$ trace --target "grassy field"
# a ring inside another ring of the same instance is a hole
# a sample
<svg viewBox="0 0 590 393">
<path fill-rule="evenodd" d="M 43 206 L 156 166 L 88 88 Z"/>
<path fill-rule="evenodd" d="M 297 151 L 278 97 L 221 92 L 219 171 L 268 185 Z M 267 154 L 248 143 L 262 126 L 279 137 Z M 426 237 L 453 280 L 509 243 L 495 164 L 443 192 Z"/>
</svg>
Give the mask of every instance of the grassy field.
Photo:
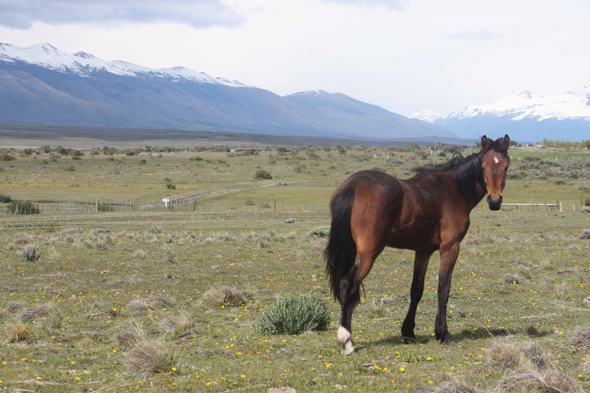
<svg viewBox="0 0 590 393">
<path fill-rule="evenodd" d="M 413 165 L 447 161 L 439 152 L 406 148 L 330 150 L 309 147 L 293 152 L 267 151 L 248 156 L 212 151 L 115 153 L 111 155 L 84 153 L 80 160 L 54 152 L 24 155 L 19 151 L 2 150 L 16 160 L 0 161 L 0 193 L 19 200 L 42 201 L 110 199 L 143 201 L 253 182 L 256 169 L 269 170 L 274 180 L 289 184 L 240 190 L 215 195 L 211 201 L 232 201 L 325 203 L 325 210 L 289 212 L 108 212 L 87 214 L 7 215 L 0 217 L 0 391 L 213 392 L 266 391 L 271 388 L 291 387 L 298 391 L 424 391 L 463 392 L 521 391 L 580 392 L 590 390 L 590 331 L 586 330 L 590 313 L 588 283 L 590 240 L 578 238 L 590 225 L 590 216 L 572 210 L 588 192 L 590 172 L 588 151 L 512 150 L 513 163 L 504 196 L 506 202 L 564 201 L 564 211 L 490 211 L 477 207 L 454 272 L 448 325 L 459 346 L 440 345 L 433 337 L 439 256 L 433 255 L 416 321 L 419 345 L 402 345 L 399 331 L 408 306 L 413 255 L 406 251 L 386 249 L 365 282 L 365 297 L 354 315 L 353 330 L 358 354 L 343 358 L 335 340 L 339 308 L 330 298 L 322 260 L 323 240 L 305 237 L 312 228 L 330 224 L 326 204 L 333 189 L 353 171 L 376 168 L 407 178 Z M 329 303 L 332 324 L 327 331 L 290 336 L 268 336 L 257 330 L 256 322 L 262 311 L 280 297 L 314 292 Z M 32 244 L 38 245 L 37 258 L 30 255 Z M 295 223 L 284 223 L 293 216 Z"/>
</svg>

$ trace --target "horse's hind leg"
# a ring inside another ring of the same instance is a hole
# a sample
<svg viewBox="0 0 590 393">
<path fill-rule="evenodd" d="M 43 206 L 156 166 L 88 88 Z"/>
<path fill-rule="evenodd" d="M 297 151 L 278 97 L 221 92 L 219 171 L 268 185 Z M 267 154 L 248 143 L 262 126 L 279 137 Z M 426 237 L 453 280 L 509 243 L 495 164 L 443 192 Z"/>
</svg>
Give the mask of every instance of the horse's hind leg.
<svg viewBox="0 0 590 393">
<path fill-rule="evenodd" d="M 409 343 L 416 342 L 416 337 L 414 333 L 415 321 L 415 316 L 418 304 L 422 297 L 426 273 L 428 265 L 432 252 L 419 252 L 417 251 L 415 255 L 413 278 L 411 288 L 411 301 L 407 315 L 403 323 L 401 331 L 404 342 Z"/>
<path fill-rule="evenodd" d="M 360 251 L 356 257 L 354 266 L 346 277 L 340 282 L 340 297 L 341 309 L 340 320 L 337 337 L 337 343 L 343 347 L 342 354 L 347 355 L 354 353 L 354 348 L 352 340 L 352 330 L 351 326 L 352 314 L 355 306 L 360 300 L 360 288 L 363 281 L 370 271 L 375 260 L 384 247 L 383 246 L 369 253 Z"/>
</svg>

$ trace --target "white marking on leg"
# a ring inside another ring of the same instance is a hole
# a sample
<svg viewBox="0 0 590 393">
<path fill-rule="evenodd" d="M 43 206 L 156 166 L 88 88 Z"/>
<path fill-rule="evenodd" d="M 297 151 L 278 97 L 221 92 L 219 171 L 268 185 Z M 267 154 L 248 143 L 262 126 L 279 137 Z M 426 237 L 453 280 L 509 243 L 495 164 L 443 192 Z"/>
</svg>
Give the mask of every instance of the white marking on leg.
<svg viewBox="0 0 590 393">
<path fill-rule="evenodd" d="M 359 256 L 357 255 L 355 259 L 355 266 L 358 266 L 356 267 L 360 266 L 361 262 Z"/>
<path fill-rule="evenodd" d="M 353 354 L 354 352 L 354 348 L 350 339 L 349 341 L 347 341 L 343 348 L 342 353 L 342 354 L 347 356 Z"/>
<path fill-rule="evenodd" d="M 351 338 L 351 333 L 345 328 L 343 326 L 339 326 L 337 336 L 337 343 L 342 346 L 344 346 L 346 342 L 350 340 Z"/>
<path fill-rule="evenodd" d="M 354 348 L 352 342 L 352 336 L 350 332 L 345 328 L 343 326 L 339 326 L 337 337 L 337 343 L 343 347 L 342 354 L 345 355 L 350 355 L 354 352 Z"/>
</svg>

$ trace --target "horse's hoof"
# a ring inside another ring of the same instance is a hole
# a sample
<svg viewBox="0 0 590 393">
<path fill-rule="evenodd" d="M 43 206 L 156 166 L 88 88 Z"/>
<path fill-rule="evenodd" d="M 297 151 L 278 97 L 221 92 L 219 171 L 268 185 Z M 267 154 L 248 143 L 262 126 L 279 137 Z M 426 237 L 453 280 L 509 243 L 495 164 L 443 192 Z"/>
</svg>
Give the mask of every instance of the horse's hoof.
<svg viewBox="0 0 590 393">
<path fill-rule="evenodd" d="M 453 338 L 450 335 L 446 335 L 441 339 L 441 343 L 444 344 L 446 344 L 450 346 L 454 346 L 456 347 L 457 345 Z"/>
<path fill-rule="evenodd" d="M 346 347 L 341 351 L 342 355 L 349 356 L 354 355 L 356 353 L 353 346 L 352 348 L 352 345 L 348 347 Z"/>
<path fill-rule="evenodd" d="M 403 343 L 406 344 L 417 344 L 418 342 L 416 338 L 414 337 L 403 337 L 402 340 Z"/>
</svg>

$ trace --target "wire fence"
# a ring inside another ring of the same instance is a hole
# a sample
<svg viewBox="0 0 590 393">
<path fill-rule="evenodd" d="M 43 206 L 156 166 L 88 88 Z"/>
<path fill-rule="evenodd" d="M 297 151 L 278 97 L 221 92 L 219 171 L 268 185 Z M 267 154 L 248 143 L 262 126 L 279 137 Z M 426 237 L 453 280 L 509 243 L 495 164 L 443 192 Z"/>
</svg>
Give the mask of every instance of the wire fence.
<svg viewBox="0 0 590 393">
<path fill-rule="evenodd" d="M 192 199 L 182 198 L 174 199 L 170 198 L 159 201 L 133 201 L 129 200 L 109 201 L 96 200 L 92 201 L 15 201 L 0 204 L 0 214 L 26 215 L 31 214 L 57 215 L 64 214 L 81 214 L 119 212 L 184 212 L 207 213 L 270 212 L 306 212 L 329 213 L 329 204 L 325 201 L 280 201 L 224 200 Z M 505 201 L 502 206 L 502 210 L 507 211 L 514 210 L 525 211 L 577 211 L 585 206 L 579 201 L 573 200 L 565 200 L 552 203 L 542 202 L 520 203 L 512 203 Z M 487 210 L 487 204 L 484 199 L 477 208 L 482 211 Z"/>
<path fill-rule="evenodd" d="M 329 212 L 329 203 L 322 201 L 260 201 L 254 202 L 250 200 L 204 200 L 169 199 L 161 201 L 103 201 L 99 200 L 89 201 L 13 201 L 9 203 L 0 204 L 0 214 L 7 214 L 22 215 L 37 214 L 50 215 L 104 213 L 115 212 L 184 212 L 207 213 L 256 212 Z"/>
</svg>

